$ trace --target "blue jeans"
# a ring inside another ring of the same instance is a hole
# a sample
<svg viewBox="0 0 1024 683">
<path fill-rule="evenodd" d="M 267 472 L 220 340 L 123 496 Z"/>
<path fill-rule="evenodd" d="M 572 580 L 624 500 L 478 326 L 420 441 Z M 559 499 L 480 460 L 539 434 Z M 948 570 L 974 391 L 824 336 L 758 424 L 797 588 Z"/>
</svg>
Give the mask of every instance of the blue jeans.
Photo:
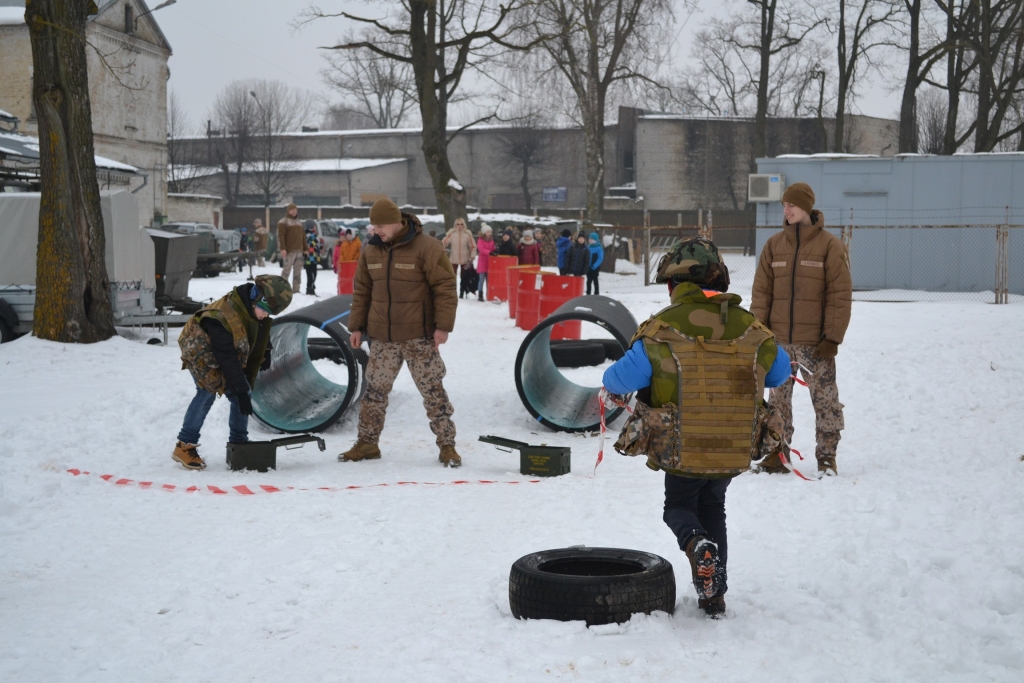
<svg viewBox="0 0 1024 683">
<path fill-rule="evenodd" d="M 197 386 L 197 391 L 185 414 L 182 428 L 178 435 L 178 440 L 187 444 L 199 444 L 200 431 L 217 395 Z M 236 396 L 229 393 L 226 396 L 230 402 L 229 421 L 229 441 L 233 443 L 241 443 L 249 441 L 247 428 L 248 418 L 240 412 Z"/>
<path fill-rule="evenodd" d="M 479 273 L 478 293 L 483 294 L 485 293 L 485 286 L 487 282 L 488 273 Z"/>
</svg>

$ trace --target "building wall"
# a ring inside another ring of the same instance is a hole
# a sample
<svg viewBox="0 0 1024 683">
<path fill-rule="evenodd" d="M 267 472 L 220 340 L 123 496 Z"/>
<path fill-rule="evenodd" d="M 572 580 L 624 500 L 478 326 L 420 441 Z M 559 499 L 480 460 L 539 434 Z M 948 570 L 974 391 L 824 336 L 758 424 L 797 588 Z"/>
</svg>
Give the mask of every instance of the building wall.
<svg viewBox="0 0 1024 683">
<path fill-rule="evenodd" d="M 218 196 L 194 194 L 183 194 L 169 193 L 167 197 L 167 212 L 168 222 L 196 222 L 211 223 L 219 227 L 222 227 L 222 217 L 223 199 Z"/>
<path fill-rule="evenodd" d="M 145 184 L 135 195 L 139 208 L 139 224 L 150 225 L 156 215 L 166 215 L 167 121 L 166 111 L 169 49 L 153 27 L 151 14 L 138 21 L 138 31 L 130 36 L 124 33 L 124 3 L 114 2 L 90 21 L 86 29 L 87 41 L 96 48 L 86 50 L 95 154 L 137 167 L 141 176 L 131 182 L 133 191 Z M 32 68 L 31 46 L 27 26 L 0 26 L 0 107 L 21 119 L 19 130 L 31 135 L 38 135 L 38 127 L 31 108 Z M 139 3 L 133 2 L 136 17 L 144 11 Z"/>
</svg>

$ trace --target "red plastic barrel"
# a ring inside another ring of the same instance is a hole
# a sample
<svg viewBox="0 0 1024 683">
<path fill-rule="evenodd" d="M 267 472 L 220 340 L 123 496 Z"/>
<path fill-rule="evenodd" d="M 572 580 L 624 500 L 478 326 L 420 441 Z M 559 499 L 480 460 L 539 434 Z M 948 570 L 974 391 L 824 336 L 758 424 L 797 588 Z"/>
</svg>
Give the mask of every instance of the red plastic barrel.
<svg viewBox="0 0 1024 683">
<path fill-rule="evenodd" d="M 519 259 L 514 256 L 500 256 L 491 254 L 488 259 L 487 301 L 498 300 L 508 300 L 508 291 L 509 267 L 517 265 Z"/>
<path fill-rule="evenodd" d="M 545 272 L 542 276 L 542 286 L 539 299 L 539 319 L 543 320 L 560 306 L 569 300 L 583 295 L 584 287 L 584 278 L 579 276 L 563 276 Z M 579 320 L 556 324 L 552 327 L 550 339 L 581 339 L 581 324 Z"/>
<path fill-rule="evenodd" d="M 519 270 L 519 284 L 517 294 L 517 301 L 515 318 L 517 327 L 526 330 L 532 330 L 540 321 L 539 307 L 541 290 L 537 287 L 538 279 L 542 276 L 538 268 L 534 269 L 523 268 Z"/>
<path fill-rule="evenodd" d="M 525 272 L 531 272 L 535 273 L 539 272 L 540 267 L 536 265 L 512 265 L 507 270 L 507 298 L 509 306 L 509 317 L 515 319 L 517 315 L 517 299 L 520 282 L 520 275 Z"/>
<path fill-rule="evenodd" d="M 339 271 L 337 275 L 337 294 L 353 294 L 353 284 L 358 262 L 354 261 L 344 261 L 338 263 L 338 267 Z"/>
</svg>

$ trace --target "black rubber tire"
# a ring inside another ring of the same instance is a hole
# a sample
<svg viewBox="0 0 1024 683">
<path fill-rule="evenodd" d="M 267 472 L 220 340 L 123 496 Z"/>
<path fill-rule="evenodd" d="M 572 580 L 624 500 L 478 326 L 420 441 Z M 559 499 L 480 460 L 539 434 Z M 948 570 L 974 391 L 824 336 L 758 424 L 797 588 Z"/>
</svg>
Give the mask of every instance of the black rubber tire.
<svg viewBox="0 0 1024 683">
<path fill-rule="evenodd" d="M 345 361 L 342 350 L 337 345 L 332 338 L 311 338 L 307 340 L 307 348 L 309 357 L 311 361 L 323 359 L 328 359 L 339 365 L 343 365 Z"/>
<path fill-rule="evenodd" d="M 603 346 L 605 351 L 606 359 L 612 361 L 616 361 L 622 358 L 625 353 L 625 351 L 617 340 L 613 339 L 602 339 L 598 340 L 592 340 L 590 341 L 600 342 Z"/>
<path fill-rule="evenodd" d="M 585 621 L 588 626 L 629 621 L 632 614 L 662 611 L 672 614 L 677 596 L 673 566 L 662 557 L 649 553 L 627 549 L 574 547 L 533 553 L 516 560 L 511 569 L 509 583 L 509 597 L 512 615 L 520 619 L 550 619 L 562 621 Z"/>
<path fill-rule="evenodd" d="M 600 341 L 576 340 L 551 340 L 550 345 L 550 351 L 552 359 L 556 367 L 565 368 L 570 368 L 599 365 L 605 361 L 606 357 L 604 345 Z"/>
</svg>

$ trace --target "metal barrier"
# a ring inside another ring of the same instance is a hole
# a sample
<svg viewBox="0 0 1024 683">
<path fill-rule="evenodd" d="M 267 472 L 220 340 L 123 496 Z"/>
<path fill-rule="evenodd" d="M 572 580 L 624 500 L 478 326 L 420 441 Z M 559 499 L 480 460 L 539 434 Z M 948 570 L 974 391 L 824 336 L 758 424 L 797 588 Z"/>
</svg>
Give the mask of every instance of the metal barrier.
<svg viewBox="0 0 1024 683">
<path fill-rule="evenodd" d="M 350 348 L 348 329 L 345 325 L 351 304 L 351 296 L 339 295 L 275 319 L 271 332 L 272 364 L 270 369 L 261 373 L 252 393 L 253 413 L 267 425 L 286 433 L 317 432 L 325 430 L 343 416 L 349 406 L 361 396 L 364 390 L 363 375 L 366 355 Z M 314 366 L 309 354 L 309 331 L 314 328 L 325 332 L 339 349 L 335 355 L 348 370 L 346 384 L 338 384 L 321 375 Z"/>
<path fill-rule="evenodd" d="M 610 332 L 623 350 L 627 349 L 637 327 L 636 320 L 621 302 L 602 296 L 581 296 L 568 301 L 539 323 L 525 338 L 519 350 L 515 365 L 516 387 L 524 406 L 537 421 L 552 429 L 571 432 L 594 431 L 600 427 L 600 407 L 598 395 L 601 387 L 586 387 L 573 383 L 559 371 L 552 358 L 550 345 L 552 329 L 556 324 L 567 321 L 584 321 L 594 323 Z M 618 408 L 606 415 L 606 421 L 613 421 L 623 410 Z"/>
</svg>

